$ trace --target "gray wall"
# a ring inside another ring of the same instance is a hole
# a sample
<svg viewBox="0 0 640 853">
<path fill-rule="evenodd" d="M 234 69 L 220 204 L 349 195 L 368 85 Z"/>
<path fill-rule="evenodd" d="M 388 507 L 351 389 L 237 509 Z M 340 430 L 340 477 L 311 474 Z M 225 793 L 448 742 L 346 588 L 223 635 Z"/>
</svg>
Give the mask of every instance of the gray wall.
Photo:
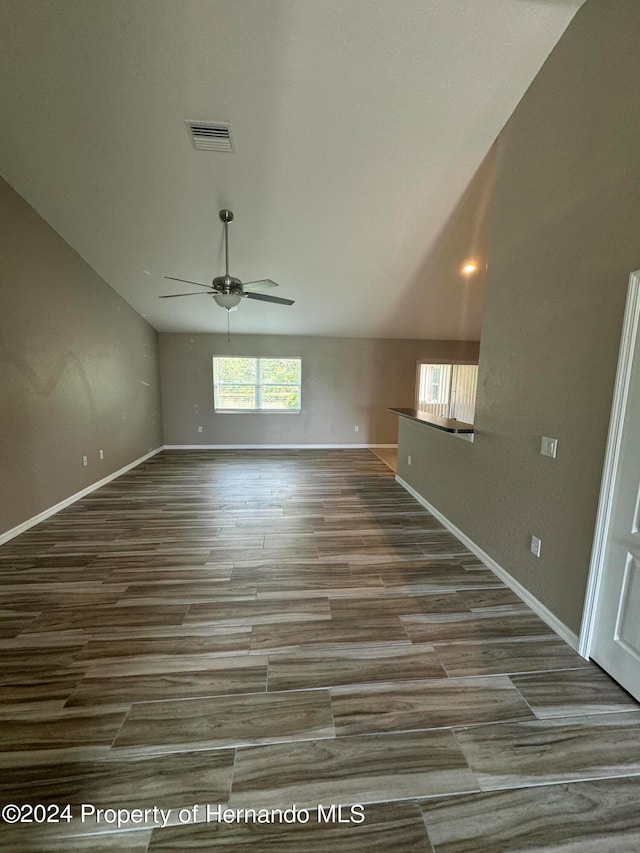
<svg viewBox="0 0 640 853">
<path fill-rule="evenodd" d="M 413 406 L 415 391 L 416 361 L 420 358 L 475 360 L 478 354 L 478 342 L 468 342 L 352 339 L 316 337 L 232 335 L 230 341 L 223 335 L 161 333 L 160 337 L 160 369 L 162 380 L 163 427 L 165 444 L 394 444 L 397 440 L 397 418 L 386 411 L 388 406 Z M 215 414 L 213 410 L 213 384 L 212 359 L 214 355 L 281 356 L 298 356 L 302 358 L 302 412 L 298 414 Z M 197 425 L 203 425 L 203 432 L 198 434 Z"/>
<path fill-rule="evenodd" d="M 630 272 L 640 266 L 640 89 L 637 71 L 637 39 L 640 32 L 640 4 L 635 0 L 586 0 L 498 139 L 495 177 L 489 238 L 487 288 L 481 346 L 475 444 L 469 444 L 407 422 L 402 423 L 399 474 L 534 594 L 575 633 L 579 630 L 595 521 L 625 297 Z M 542 434 L 559 438 L 558 459 L 552 460 L 538 455 Z M 542 556 L 538 560 L 527 551 L 531 532 L 542 538 Z M 406 466 L 406 454 L 412 454 L 413 467 Z"/>
<path fill-rule="evenodd" d="M 0 412 L 0 535 L 161 445 L 161 427 L 156 332 L 93 271 L 10 186 L 0 179 Z M 83 468 L 82 455 L 88 455 L 89 465 Z M 104 460 L 98 460 L 98 449 L 104 449 Z"/>
</svg>

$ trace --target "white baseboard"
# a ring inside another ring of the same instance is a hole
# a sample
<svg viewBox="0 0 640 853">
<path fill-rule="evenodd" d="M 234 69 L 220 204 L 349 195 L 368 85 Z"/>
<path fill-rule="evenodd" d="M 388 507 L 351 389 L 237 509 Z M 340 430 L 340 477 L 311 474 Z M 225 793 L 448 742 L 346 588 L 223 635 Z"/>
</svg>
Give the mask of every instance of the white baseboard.
<svg viewBox="0 0 640 853">
<path fill-rule="evenodd" d="M 137 459 L 124 467 L 63 500 L 55 505 L 28 519 L 12 529 L 0 534 L 0 545 L 3 544 L 72 504 L 106 484 L 119 477 L 133 468 L 160 452 L 163 448 L 159 447 Z"/>
<path fill-rule="evenodd" d="M 488 568 L 502 581 L 570 646 L 578 652 L 579 642 L 578 635 L 573 632 L 563 623 L 543 604 L 494 560 L 405 481 L 396 474 L 395 480 L 449 530 L 458 539 Z"/>
<path fill-rule="evenodd" d="M 163 449 L 168 450 L 252 450 L 285 449 L 295 450 L 308 449 L 361 449 L 384 448 L 396 448 L 398 444 L 215 444 L 204 444 L 182 445 L 174 444 L 176 445 L 164 445 Z"/>
</svg>

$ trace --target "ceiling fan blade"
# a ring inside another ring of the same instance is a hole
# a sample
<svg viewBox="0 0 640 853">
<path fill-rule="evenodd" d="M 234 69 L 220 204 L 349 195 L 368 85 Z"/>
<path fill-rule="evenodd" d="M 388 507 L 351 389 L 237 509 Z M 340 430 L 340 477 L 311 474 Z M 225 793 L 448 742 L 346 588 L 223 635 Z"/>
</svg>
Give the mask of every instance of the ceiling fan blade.
<svg viewBox="0 0 640 853">
<path fill-rule="evenodd" d="M 294 304 L 294 300 L 286 299 L 287 298 L 276 297 L 260 293 L 245 292 L 244 295 L 247 298 L 268 302 L 277 303 L 279 304 L 290 305 Z"/>
<path fill-rule="evenodd" d="M 192 295 L 214 295 L 210 292 L 206 293 L 203 291 L 199 291 L 197 292 L 184 293 L 178 294 L 162 295 L 158 298 L 173 298 Z"/>
<path fill-rule="evenodd" d="M 272 280 L 268 279 L 265 280 L 261 280 L 243 283 L 243 290 L 248 291 L 258 291 L 274 287 L 278 287 L 278 284 Z"/>
<path fill-rule="evenodd" d="M 168 276 L 164 276 L 165 279 L 172 280 L 184 283 L 187 283 L 211 289 L 211 284 L 203 284 L 189 280 L 185 280 L 173 277 Z"/>
</svg>

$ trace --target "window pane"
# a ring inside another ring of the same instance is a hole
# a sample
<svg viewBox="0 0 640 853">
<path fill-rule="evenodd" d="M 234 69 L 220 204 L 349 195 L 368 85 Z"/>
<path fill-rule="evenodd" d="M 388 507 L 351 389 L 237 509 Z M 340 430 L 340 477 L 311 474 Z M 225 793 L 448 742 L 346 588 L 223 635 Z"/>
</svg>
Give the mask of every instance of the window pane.
<svg viewBox="0 0 640 853">
<path fill-rule="evenodd" d="M 419 375 L 418 404 L 417 409 L 444 417 L 449 417 L 449 402 L 451 385 L 452 365 L 439 364 L 421 364 Z"/>
<path fill-rule="evenodd" d="M 216 408 L 223 409 L 253 409 L 256 405 L 256 400 L 255 387 L 251 386 L 242 386 L 226 385 L 217 387 L 215 404 Z"/>
<path fill-rule="evenodd" d="M 214 394 L 214 407 L 216 411 L 290 411 L 299 412 L 301 397 L 301 358 L 223 357 L 215 356 L 213 360 Z"/>
<path fill-rule="evenodd" d="M 223 383 L 255 383 L 257 380 L 257 366 L 256 359 L 252 358 L 225 358 L 216 358 L 218 369 L 218 382 Z"/>
<path fill-rule="evenodd" d="M 299 384 L 300 380 L 300 367 L 301 363 L 300 359 L 268 358 L 261 359 L 262 383 L 285 384 Z"/>
<path fill-rule="evenodd" d="M 299 388 L 295 387 L 285 386 L 268 385 L 262 387 L 262 409 L 277 409 L 300 410 L 300 393 Z"/>
</svg>

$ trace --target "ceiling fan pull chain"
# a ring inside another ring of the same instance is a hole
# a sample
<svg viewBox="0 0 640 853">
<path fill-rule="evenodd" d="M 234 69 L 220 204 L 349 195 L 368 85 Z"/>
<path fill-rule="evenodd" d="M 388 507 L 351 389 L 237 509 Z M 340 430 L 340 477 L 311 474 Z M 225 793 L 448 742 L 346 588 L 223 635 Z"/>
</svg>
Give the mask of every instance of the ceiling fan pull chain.
<svg viewBox="0 0 640 853">
<path fill-rule="evenodd" d="M 230 342 L 230 312 L 227 308 L 227 341 Z"/>
</svg>

